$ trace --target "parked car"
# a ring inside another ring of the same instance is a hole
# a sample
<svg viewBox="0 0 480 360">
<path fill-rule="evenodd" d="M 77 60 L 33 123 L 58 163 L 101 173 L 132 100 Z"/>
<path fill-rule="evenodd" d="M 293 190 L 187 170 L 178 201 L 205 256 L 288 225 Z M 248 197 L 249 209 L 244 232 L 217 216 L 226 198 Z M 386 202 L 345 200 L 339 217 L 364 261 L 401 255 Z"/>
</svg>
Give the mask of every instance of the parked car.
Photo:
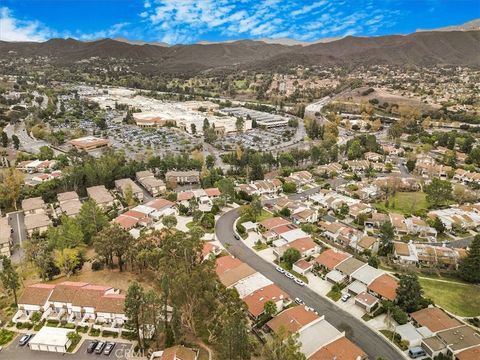
<svg viewBox="0 0 480 360">
<path fill-rule="evenodd" d="M 33 336 L 32 334 L 26 334 L 22 336 L 19 341 L 19 345 L 21 346 L 25 346 Z"/>
<path fill-rule="evenodd" d="M 240 240 L 240 236 L 238 234 L 234 234 L 234 238 L 237 240 Z"/>
<path fill-rule="evenodd" d="M 103 351 L 106 345 L 106 343 L 102 341 L 100 341 L 95 348 L 95 354 L 101 354 Z"/>
<path fill-rule="evenodd" d="M 112 342 L 108 342 L 106 345 L 104 352 L 105 355 L 110 355 L 114 348 L 115 348 L 116 344 L 117 343 Z"/>
<path fill-rule="evenodd" d="M 99 341 L 95 340 L 90 342 L 87 348 L 87 353 L 93 353 Z"/>
<path fill-rule="evenodd" d="M 284 274 L 287 278 L 292 279 L 294 279 L 294 277 L 291 273 L 287 272 L 284 273 Z"/>
<path fill-rule="evenodd" d="M 348 301 L 348 300 L 351 296 L 350 294 L 346 293 L 342 295 L 341 300 L 344 302 Z"/>
<path fill-rule="evenodd" d="M 408 354 L 410 358 L 414 359 L 419 357 L 426 356 L 426 353 L 422 347 L 418 346 L 414 347 L 413 347 L 408 350 Z"/>
<path fill-rule="evenodd" d="M 278 271 L 280 273 L 284 274 L 285 272 L 285 270 L 279 266 L 276 266 L 276 271 Z"/>
<path fill-rule="evenodd" d="M 301 305 L 305 304 L 303 300 L 297 297 L 294 299 L 295 303 L 296 303 L 300 305 Z"/>
<path fill-rule="evenodd" d="M 296 278 L 294 281 L 295 281 L 295 283 L 301 286 L 303 286 L 306 284 L 301 280 Z"/>
</svg>

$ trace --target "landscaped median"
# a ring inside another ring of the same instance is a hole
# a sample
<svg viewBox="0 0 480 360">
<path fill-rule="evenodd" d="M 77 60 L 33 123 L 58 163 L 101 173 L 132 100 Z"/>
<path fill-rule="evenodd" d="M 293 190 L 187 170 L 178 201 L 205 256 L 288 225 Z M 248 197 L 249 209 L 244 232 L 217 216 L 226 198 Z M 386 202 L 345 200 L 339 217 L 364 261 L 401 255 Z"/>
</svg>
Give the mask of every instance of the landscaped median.
<svg viewBox="0 0 480 360">
<path fill-rule="evenodd" d="M 0 329 L 0 346 L 3 346 L 11 342 L 15 336 L 16 334 L 15 332 L 5 329 Z"/>
</svg>

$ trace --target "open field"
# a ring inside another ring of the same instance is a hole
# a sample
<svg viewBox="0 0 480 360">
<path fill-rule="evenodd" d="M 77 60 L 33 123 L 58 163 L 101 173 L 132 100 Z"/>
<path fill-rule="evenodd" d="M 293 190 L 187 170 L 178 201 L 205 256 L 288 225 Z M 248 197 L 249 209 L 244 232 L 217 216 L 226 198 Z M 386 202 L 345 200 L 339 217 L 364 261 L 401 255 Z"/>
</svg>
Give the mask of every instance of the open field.
<svg viewBox="0 0 480 360">
<path fill-rule="evenodd" d="M 480 286 L 476 286 L 471 284 L 467 284 L 458 282 L 443 282 L 422 278 L 418 278 L 424 290 L 425 296 L 429 297 L 437 304 L 447 310 L 459 316 L 468 317 L 480 316 L 480 302 L 477 300 L 480 299 Z"/>
<path fill-rule="evenodd" d="M 426 199 L 426 194 L 422 192 L 397 192 L 394 197 L 391 197 L 388 201 L 388 208 L 383 200 L 375 205 L 379 209 L 389 211 L 399 212 L 403 214 L 412 214 L 418 211 L 426 210 L 428 206 Z"/>
</svg>

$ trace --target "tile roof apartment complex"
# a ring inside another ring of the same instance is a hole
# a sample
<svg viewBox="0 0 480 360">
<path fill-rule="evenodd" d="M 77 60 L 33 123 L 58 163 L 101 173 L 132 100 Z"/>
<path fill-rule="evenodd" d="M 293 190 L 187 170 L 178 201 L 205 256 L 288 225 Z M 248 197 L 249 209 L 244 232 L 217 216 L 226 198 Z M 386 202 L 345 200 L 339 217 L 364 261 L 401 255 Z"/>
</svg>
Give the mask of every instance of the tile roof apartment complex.
<svg viewBox="0 0 480 360">
<path fill-rule="evenodd" d="M 101 185 L 97 186 L 89 187 L 87 189 L 87 193 L 90 198 L 94 200 L 97 204 L 98 205 L 104 209 L 108 207 L 113 206 L 114 200 L 113 196 L 111 194 L 106 188 L 105 186 Z"/>
<path fill-rule="evenodd" d="M 95 285 L 83 282 L 78 282 L 67 281 L 57 284 L 46 284 L 40 283 L 27 286 L 18 301 L 18 310 L 11 321 L 16 322 L 28 322 L 33 313 L 41 311 L 43 319 L 65 320 L 69 323 L 83 325 L 87 325 L 90 320 L 117 331 L 125 323 L 126 319 L 124 312 L 125 295 L 120 294 L 119 290 L 109 286 Z"/>
</svg>

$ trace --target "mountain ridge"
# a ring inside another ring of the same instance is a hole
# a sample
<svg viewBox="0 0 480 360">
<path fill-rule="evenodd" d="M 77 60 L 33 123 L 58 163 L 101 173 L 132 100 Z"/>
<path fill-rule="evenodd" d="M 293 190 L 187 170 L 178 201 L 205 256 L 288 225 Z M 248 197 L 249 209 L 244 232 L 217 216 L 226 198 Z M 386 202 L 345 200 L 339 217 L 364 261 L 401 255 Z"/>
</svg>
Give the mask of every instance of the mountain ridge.
<svg viewBox="0 0 480 360">
<path fill-rule="evenodd" d="M 43 43 L 0 42 L 0 57 L 23 57 L 46 56 L 53 58 L 58 64 L 69 64 L 91 58 L 116 58 L 150 63 L 160 71 L 201 71 L 210 69 L 243 67 L 264 69 L 299 65 L 309 66 L 326 64 L 331 65 L 387 64 L 402 65 L 430 65 L 441 64 L 471 66 L 480 66 L 480 30 L 470 31 L 423 31 L 405 35 L 392 35 L 373 37 L 361 37 L 349 36 L 336 40 L 305 45 L 285 45 L 255 40 L 241 40 L 225 43 L 162 46 L 146 43 L 134 44 L 109 38 L 88 42 L 84 42 L 73 39 L 51 39 Z"/>
</svg>

